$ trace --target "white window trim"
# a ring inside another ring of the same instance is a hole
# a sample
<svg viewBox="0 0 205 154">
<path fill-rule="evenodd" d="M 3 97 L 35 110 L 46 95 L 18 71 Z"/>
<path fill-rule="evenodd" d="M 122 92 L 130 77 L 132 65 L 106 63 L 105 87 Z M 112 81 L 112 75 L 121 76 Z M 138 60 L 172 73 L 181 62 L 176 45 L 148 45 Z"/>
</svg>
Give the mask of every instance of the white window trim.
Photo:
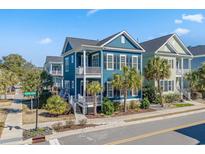
<svg viewBox="0 0 205 154">
<path fill-rule="evenodd" d="M 120 70 L 122 70 L 121 65 L 121 57 L 125 57 L 125 66 L 127 66 L 127 56 L 123 54 L 124 55 L 120 54 Z"/>
<path fill-rule="evenodd" d="M 71 84 L 71 88 L 74 89 L 74 81 L 72 80 Z"/>
<path fill-rule="evenodd" d="M 74 55 L 71 55 L 71 63 L 74 63 Z"/>
<path fill-rule="evenodd" d="M 108 92 L 109 94 L 108 89 L 108 84 L 111 84 L 112 85 L 112 82 L 111 81 L 107 81 L 107 97 L 109 98 L 113 98 L 114 96 L 114 90 L 113 85 L 112 88 L 112 96 L 108 96 Z"/>
<path fill-rule="evenodd" d="M 134 93 L 134 90 L 136 89 L 133 89 L 131 90 L 132 96 L 138 96 L 138 92 L 139 92 L 137 88 L 136 90 L 137 94 Z"/>
<path fill-rule="evenodd" d="M 114 70 L 114 55 L 112 54 L 107 54 L 107 70 Z M 112 68 L 108 68 L 108 56 L 112 56 Z"/>
<path fill-rule="evenodd" d="M 139 60 L 138 62 L 138 56 L 132 56 L 132 69 L 133 67 L 133 58 L 137 58 L 137 72 L 138 70 L 138 66 L 139 68 L 138 64 Z"/>
</svg>

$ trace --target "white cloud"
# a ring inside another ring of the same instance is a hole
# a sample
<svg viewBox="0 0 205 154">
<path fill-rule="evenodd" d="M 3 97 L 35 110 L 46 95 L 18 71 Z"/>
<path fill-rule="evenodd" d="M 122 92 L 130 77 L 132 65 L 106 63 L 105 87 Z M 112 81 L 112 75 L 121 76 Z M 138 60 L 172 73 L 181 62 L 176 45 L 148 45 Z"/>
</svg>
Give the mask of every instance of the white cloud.
<svg viewBox="0 0 205 154">
<path fill-rule="evenodd" d="M 174 32 L 178 34 L 180 36 L 187 34 L 191 31 L 190 30 L 185 28 L 177 28 Z"/>
<path fill-rule="evenodd" d="M 52 39 L 48 37 L 42 39 L 38 42 L 41 44 L 50 44 L 52 41 Z"/>
<path fill-rule="evenodd" d="M 189 15 L 183 14 L 182 17 L 183 20 L 192 21 L 193 22 L 202 23 L 204 18 L 205 18 L 202 14 L 195 14 Z"/>
<path fill-rule="evenodd" d="M 175 24 L 180 24 L 184 21 L 177 19 L 175 19 L 174 23 L 175 21 Z"/>
<path fill-rule="evenodd" d="M 87 13 L 87 16 L 89 16 L 96 13 L 97 12 L 101 10 L 97 9 L 91 9 L 93 10 L 89 10 Z"/>
</svg>

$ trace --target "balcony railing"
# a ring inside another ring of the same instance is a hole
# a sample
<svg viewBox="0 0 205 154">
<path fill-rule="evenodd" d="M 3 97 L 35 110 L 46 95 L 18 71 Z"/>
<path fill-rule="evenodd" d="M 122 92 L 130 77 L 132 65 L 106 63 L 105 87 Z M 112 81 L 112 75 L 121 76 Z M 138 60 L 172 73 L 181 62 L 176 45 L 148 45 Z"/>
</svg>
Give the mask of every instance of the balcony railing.
<svg viewBox="0 0 205 154">
<path fill-rule="evenodd" d="M 62 75 L 62 71 L 57 71 L 53 70 L 52 73 L 52 75 Z"/>
<path fill-rule="evenodd" d="M 101 73 L 101 68 L 99 67 L 86 67 L 86 69 L 85 74 L 90 75 L 100 75 Z M 76 68 L 76 74 L 79 75 L 83 75 L 84 73 L 84 68 L 83 67 L 80 67 Z"/>
<path fill-rule="evenodd" d="M 182 69 L 176 69 L 176 74 L 178 75 L 182 75 Z M 183 69 L 183 74 L 185 74 L 189 72 L 191 70 L 189 69 Z"/>
</svg>

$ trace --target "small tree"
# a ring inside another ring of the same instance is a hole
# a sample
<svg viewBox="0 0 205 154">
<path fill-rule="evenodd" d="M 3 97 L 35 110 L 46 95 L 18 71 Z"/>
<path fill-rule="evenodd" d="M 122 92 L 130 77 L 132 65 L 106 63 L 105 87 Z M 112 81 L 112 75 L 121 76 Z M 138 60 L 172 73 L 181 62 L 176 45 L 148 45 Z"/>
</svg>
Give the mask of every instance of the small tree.
<svg viewBox="0 0 205 154">
<path fill-rule="evenodd" d="M 124 99 L 124 112 L 126 112 L 127 111 L 126 106 L 127 94 L 128 90 L 134 90 L 138 89 L 141 85 L 141 78 L 139 74 L 136 70 L 137 69 L 132 68 L 130 69 L 127 66 L 123 67 L 123 69 L 122 74 L 114 74 L 112 82 L 112 85 L 118 90 L 122 91 Z"/>
<path fill-rule="evenodd" d="M 192 71 L 188 73 L 185 75 L 186 80 L 189 82 L 189 86 L 191 89 L 191 93 L 197 92 L 200 88 L 199 81 L 200 83 L 199 72 L 197 71 Z"/>
<path fill-rule="evenodd" d="M 50 114 L 58 115 L 63 114 L 69 111 L 70 109 L 67 102 L 64 101 L 60 96 L 56 95 L 55 95 L 51 97 L 47 100 L 46 108 Z"/>
<path fill-rule="evenodd" d="M 146 79 L 148 80 L 152 80 L 157 81 L 157 86 L 158 92 L 160 96 L 160 103 L 163 107 L 162 95 L 162 91 L 160 85 L 160 80 L 164 80 L 163 79 L 169 78 L 169 77 L 171 73 L 170 69 L 170 65 L 169 65 L 167 60 L 165 59 L 161 59 L 160 57 L 156 57 L 154 58 L 149 60 L 146 67 L 144 69 L 144 74 Z"/>
<path fill-rule="evenodd" d="M 93 104 L 94 110 L 93 111 L 95 116 L 97 113 L 97 99 L 96 95 L 102 91 L 103 89 L 98 81 L 93 81 L 89 83 L 88 84 L 86 88 L 88 93 L 88 94 L 92 95 L 94 98 Z"/>
</svg>

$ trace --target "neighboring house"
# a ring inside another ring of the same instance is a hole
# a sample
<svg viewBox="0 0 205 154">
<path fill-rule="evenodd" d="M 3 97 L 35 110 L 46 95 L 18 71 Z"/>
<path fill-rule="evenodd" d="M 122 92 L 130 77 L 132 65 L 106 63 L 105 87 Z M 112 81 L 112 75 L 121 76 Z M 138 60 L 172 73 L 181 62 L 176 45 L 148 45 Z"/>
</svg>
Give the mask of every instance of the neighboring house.
<svg viewBox="0 0 205 154">
<path fill-rule="evenodd" d="M 113 73 L 122 73 L 122 67 L 127 66 L 136 68 L 141 74 L 142 70 L 142 55 L 145 51 L 126 31 L 122 31 L 99 41 L 98 40 L 94 40 L 78 38 L 68 37 L 66 38 L 62 54 L 64 58 L 64 84 L 65 88 L 71 96 L 75 97 L 79 105 L 83 108 L 84 114 L 88 108 L 93 106 L 93 98 L 87 94 L 86 90 L 86 86 L 88 82 L 93 81 L 99 81 L 101 85 L 104 89 L 102 93 L 98 95 L 98 106 L 101 106 L 103 97 L 107 97 L 113 100 L 121 101 L 123 98 L 120 94 L 120 92 L 114 89 L 111 82 L 113 78 Z M 129 91 L 128 96 L 128 100 L 138 100 L 142 98 L 141 88 L 136 91 Z"/>
<path fill-rule="evenodd" d="M 193 55 L 192 65 L 192 69 L 195 70 L 199 68 L 204 62 L 205 64 L 205 45 L 197 45 L 199 46 L 192 47 L 188 47 L 188 48 L 191 52 Z"/>
<path fill-rule="evenodd" d="M 44 65 L 44 70 L 46 70 L 51 76 L 52 74 L 53 80 L 53 87 L 55 87 L 59 89 L 63 88 L 63 57 L 55 56 L 47 56 L 46 59 L 46 61 Z"/>
<path fill-rule="evenodd" d="M 190 98 L 190 96 L 188 84 L 184 77 L 185 77 L 185 73 L 189 72 L 191 69 L 191 63 L 192 57 L 193 57 L 191 53 L 188 49 L 176 34 L 171 34 L 157 38 L 141 43 L 139 44 L 147 51 L 144 55 L 144 62 L 143 60 L 144 65 L 146 65 L 149 59 L 158 56 L 162 58 L 167 59 L 171 67 L 171 74 L 169 79 L 165 79 L 160 81 L 161 87 L 163 91 L 163 94 L 174 93 L 180 92 L 182 97 L 184 96 Z M 156 80 L 154 83 L 156 87 Z"/>
</svg>

